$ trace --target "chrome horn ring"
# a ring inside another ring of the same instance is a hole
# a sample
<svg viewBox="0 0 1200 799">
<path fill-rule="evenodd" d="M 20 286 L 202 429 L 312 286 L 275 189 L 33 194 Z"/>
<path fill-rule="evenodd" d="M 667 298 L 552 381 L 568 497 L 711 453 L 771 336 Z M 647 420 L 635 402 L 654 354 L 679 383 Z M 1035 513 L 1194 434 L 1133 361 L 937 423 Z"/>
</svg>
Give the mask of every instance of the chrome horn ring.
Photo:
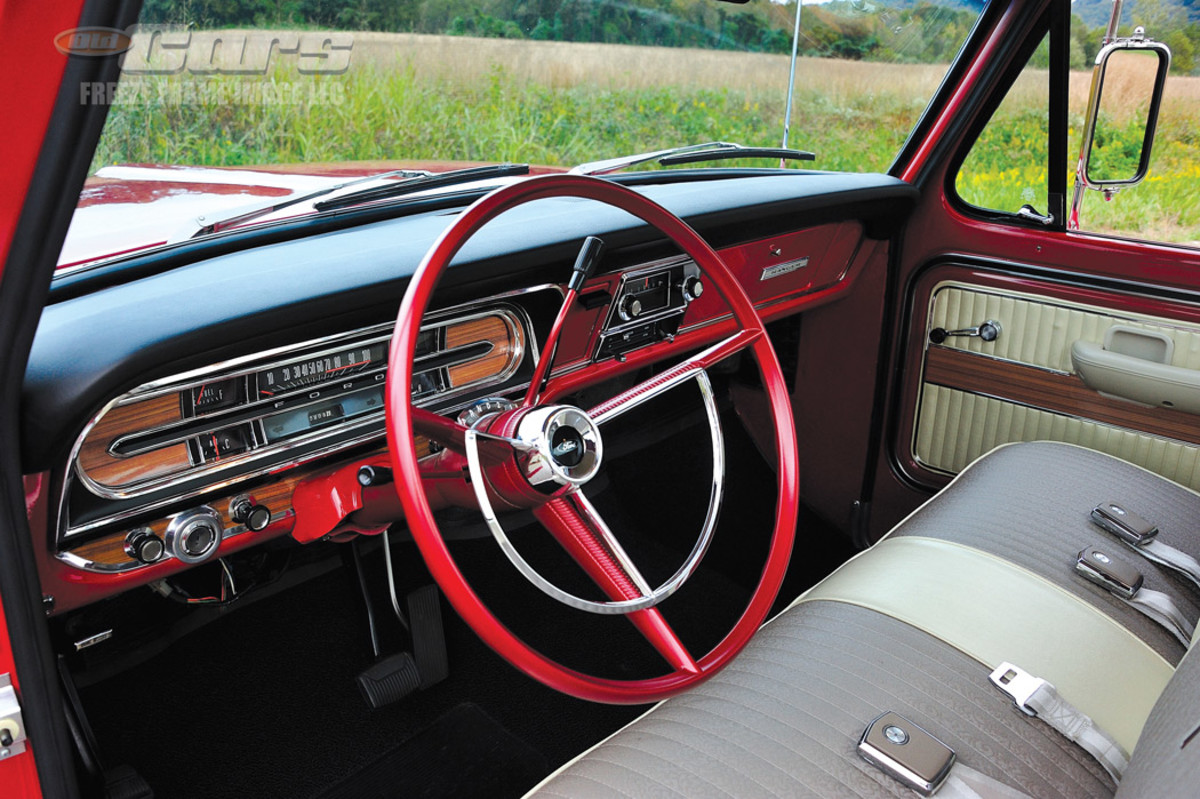
<svg viewBox="0 0 1200 799">
<path fill-rule="evenodd" d="M 601 615 L 621 615 L 655 607 L 678 590 L 697 568 L 714 535 L 724 488 L 725 464 L 723 434 L 711 383 L 704 370 L 697 370 L 688 376 L 698 384 L 705 409 L 712 443 L 713 477 L 706 516 L 700 533 L 692 550 L 680 568 L 658 588 L 640 587 L 644 595 L 635 599 L 615 601 L 600 601 L 585 599 L 560 588 L 543 576 L 520 555 L 500 524 L 488 494 L 486 479 L 478 448 L 478 438 L 489 436 L 472 429 L 465 431 L 465 447 L 472 486 L 485 522 L 503 552 L 517 570 L 531 583 L 545 594 L 572 608 Z M 597 429 L 594 466 L 583 480 L 565 483 L 598 526 L 598 532 L 608 546 L 626 557 L 617 540 L 579 488 L 599 469 L 602 447 Z M 544 414 L 530 424 L 530 429 L 540 430 L 544 439 L 551 443 L 544 456 L 537 442 L 519 438 L 523 444 L 533 444 L 534 448 L 525 451 L 526 455 L 540 455 L 553 461 L 553 434 L 543 435 L 556 414 Z M 568 410 L 580 414 L 594 430 L 598 426 L 579 410 L 570 406 L 553 406 L 547 409 L 557 412 Z M 673 382 L 662 389 L 676 387 L 680 382 Z"/>
</svg>

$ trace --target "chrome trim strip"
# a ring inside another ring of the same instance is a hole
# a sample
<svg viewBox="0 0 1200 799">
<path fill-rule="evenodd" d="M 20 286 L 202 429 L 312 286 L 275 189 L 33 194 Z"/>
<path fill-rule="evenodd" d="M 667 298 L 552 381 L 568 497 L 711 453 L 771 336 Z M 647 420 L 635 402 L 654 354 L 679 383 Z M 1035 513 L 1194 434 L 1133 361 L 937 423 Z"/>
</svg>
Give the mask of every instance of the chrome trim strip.
<svg viewBox="0 0 1200 799">
<path fill-rule="evenodd" d="M 129 499 L 231 469 L 287 451 L 319 439 L 336 437 L 383 419 L 384 411 L 371 412 L 339 424 L 332 424 L 280 442 L 262 444 L 251 450 L 209 463 L 191 464 L 188 468 L 155 478 L 128 483 L 116 488 L 97 483 L 78 464 L 78 453 L 91 430 L 113 406 L 129 404 L 131 396 L 142 399 L 185 391 L 216 379 L 233 379 L 292 362 L 296 356 L 264 362 L 261 355 L 240 359 L 241 365 L 254 364 L 253 368 L 231 374 L 222 367 L 209 367 L 198 377 L 196 371 L 185 373 L 186 377 L 163 380 L 136 388 L 106 406 L 84 429 L 72 450 L 71 459 L 76 475 L 90 492 L 105 499 Z M 468 392 L 501 384 L 512 377 L 521 365 L 527 347 L 521 345 L 517 330 L 524 329 L 526 342 L 533 335 L 532 324 L 524 310 L 508 303 L 483 307 L 466 316 L 453 316 L 460 308 L 437 312 L 437 323 L 427 329 L 440 329 L 496 315 L 503 321 L 514 344 L 512 355 L 503 372 L 495 376 L 454 387 L 420 400 L 417 405 L 424 406 L 454 399 Z M 390 340 L 390 334 L 356 340 L 354 333 L 337 337 L 340 342 L 370 345 Z M 196 422 L 194 417 L 137 433 L 150 433 Z M 339 346 L 308 353 L 307 357 L 317 357 L 343 348 Z M 295 353 L 307 350 L 310 344 L 299 344 L 286 350 Z M 234 410 L 241 412 L 263 406 L 248 403 Z M 381 328 L 376 326 L 365 330 L 378 332 Z M 376 382 L 385 373 L 377 372 Z M 252 425 L 261 418 L 245 422 Z M 219 421 L 222 416 L 214 415 L 213 419 Z"/>
<path fill-rule="evenodd" d="M 123 395 L 106 404 L 86 425 L 71 450 L 64 473 L 55 514 L 56 548 L 68 539 L 110 524 L 116 524 L 143 513 L 190 499 L 277 471 L 283 471 L 384 436 L 384 430 L 370 431 L 349 440 L 342 440 L 307 454 L 302 458 L 267 464 L 250 472 L 243 473 L 119 513 L 106 515 L 83 525 L 71 526 L 68 517 L 68 501 L 73 479 L 78 479 L 77 461 L 82 442 L 104 413 L 127 399 L 128 395 Z M 317 339 L 223 362 L 161 380 L 143 384 L 140 388 L 157 387 L 160 394 L 162 386 L 180 379 L 194 379 L 197 374 L 223 370 L 277 354 L 362 335 L 385 326 L 376 325 L 347 333 Z M 560 285 L 546 283 L 507 292 L 434 312 L 429 315 L 439 317 L 467 310 L 489 308 L 505 300 L 546 291 L 554 292 L 563 298 L 564 292 Z M 504 304 L 516 313 L 525 332 L 525 345 L 518 363 L 528 354 L 535 366 L 540 357 L 537 332 L 526 310 L 520 306 Z M 528 385 L 519 385 L 502 392 L 504 396 L 523 394 Z M 470 405 L 471 400 L 449 406 L 444 410 L 452 414 Z M 472 384 L 459 387 L 464 392 L 477 389 L 479 385 Z M 179 485 L 192 478 L 177 479 L 172 484 Z M 139 400 L 149 395 L 138 394 Z"/>
<path fill-rule="evenodd" d="M 112 457 L 131 457 L 184 442 L 196 437 L 217 432 L 231 425 L 244 424 L 253 424 L 273 414 L 269 412 L 249 419 L 241 418 L 245 413 L 268 407 L 314 390 L 313 386 L 308 386 L 266 399 L 259 399 L 209 415 L 188 417 L 170 424 L 150 428 L 114 439 L 107 450 Z M 475 356 L 461 356 L 429 368 L 414 370 L 414 376 L 425 374 L 436 369 L 449 369 L 487 357 L 494 351 L 495 345 L 489 341 L 482 341 L 440 351 L 415 360 L 414 366 L 482 345 L 488 347 L 487 351 Z M 193 430 L 187 433 L 120 453 L 114 451 L 127 441 L 182 428 Z M 355 380 L 374 375 L 386 374 L 386 366 L 347 376 L 347 380 Z M 332 397 L 321 397 L 295 405 L 287 410 L 296 410 L 326 401 Z M 460 320 L 452 320 L 445 325 L 431 326 L 426 330 L 443 329 L 457 324 Z M 369 346 L 384 341 L 390 341 L 390 337 L 356 343 Z M 232 379 L 249 376 L 273 367 L 266 366 L 251 373 L 222 379 Z M 484 313 L 461 321 L 470 321 L 475 318 L 485 318 L 501 314 Z M 355 394 L 369 387 L 365 385 L 343 395 Z M 451 395 L 449 390 L 433 398 L 442 398 Z M 512 321 L 505 316 L 500 316 L 508 327 Z M 453 390 L 469 389 L 470 383 Z M 500 378 L 500 383 L 512 375 L 508 369 L 507 377 Z M 311 357 L 320 357 L 325 353 L 315 353 Z M 336 381 L 329 381 L 319 385 L 329 385 Z M 198 427 L 202 422 L 204 430 Z M 515 362 L 519 367 L 519 357 Z"/>
<path fill-rule="evenodd" d="M 57 559 L 75 568 L 98 573 L 122 573 L 160 564 L 178 559 L 164 545 L 164 554 L 157 560 L 152 563 L 143 563 L 134 559 L 116 564 L 101 564 L 82 557 L 70 551 L 61 551 L 56 553 Z M 228 539 L 251 531 L 242 524 L 236 524 L 223 530 L 221 536 L 222 543 Z M 296 512 L 289 508 L 283 511 L 272 512 L 270 524 L 293 517 Z M 177 517 L 189 511 L 184 510 L 166 517 L 170 525 Z"/>
</svg>

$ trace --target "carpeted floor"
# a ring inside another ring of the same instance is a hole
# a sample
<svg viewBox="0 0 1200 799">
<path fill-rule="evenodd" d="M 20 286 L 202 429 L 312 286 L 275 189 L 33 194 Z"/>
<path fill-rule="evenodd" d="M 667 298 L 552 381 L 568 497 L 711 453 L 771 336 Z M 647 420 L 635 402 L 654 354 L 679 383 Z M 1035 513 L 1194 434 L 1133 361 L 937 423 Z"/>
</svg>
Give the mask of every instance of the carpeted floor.
<svg viewBox="0 0 1200 799">
<path fill-rule="evenodd" d="M 553 768 L 638 715 L 644 708 L 595 705 L 567 697 L 527 679 L 485 647 L 444 603 L 450 678 L 384 709 L 370 710 L 359 695 L 354 677 L 371 662 L 360 598 L 346 571 L 339 569 L 235 611 L 175 642 L 149 661 L 80 690 L 107 764 L 127 763 L 136 769 L 160 797 L 287 797 L 520 795 Z M 741 613 L 760 565 L 774 500 L 772 473 L 732 420 L 727 426 L 727 501 L 713 546 L 691 581 L 661 608 L 693 654 L 708 651 Z M 624 618 L 582 614 L 550 600 L 518 576 L 489 538 L 452 542 L 452 553 L 486 602 L 509 628 L 553 658 L 603 676 L 626 678 L 662 674 L 662 662 Z M 593 498 L 652 583 L 675 571 L 691 544 L 706 505 L 708 462 L 702 453 L 708 442 L 686 433 L 663 442 L 653 459 L 638 455 L 612 461 L 607 468 L 610 489 Z M 809 542 L 805 559 L 794 568 L 783 596 L 790 598 L 852 554 L 844 537 L 806 516 L 799 533 Z M 543 531 L 514 531 L 519 547 L 565 587 L 592 590 Z M 407 590 L 430 580 L 412 543 L 395 545 L 400 581 Z M 380 552 L 367 557 L 368 580 L 382 590 Z M 401 639 L 395 629 L 385 639 Z"/>
</svg>

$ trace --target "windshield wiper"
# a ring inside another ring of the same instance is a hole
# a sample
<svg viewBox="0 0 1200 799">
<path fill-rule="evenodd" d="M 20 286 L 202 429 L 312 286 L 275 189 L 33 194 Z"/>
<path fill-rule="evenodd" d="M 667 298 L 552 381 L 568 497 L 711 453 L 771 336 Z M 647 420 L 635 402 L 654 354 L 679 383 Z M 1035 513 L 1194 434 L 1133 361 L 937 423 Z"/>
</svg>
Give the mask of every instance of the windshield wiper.
<svg viewBox="0 0 1200 799">
<path fill-rule="evenodd" d="M 391 184 L 362 190 L 316 203 L 313 207 L 318 211 L 333 210 L 368 202 L 402 196 L 407 194 L 492 178 L 525 175 L 529 174 L 530 168 L 528 164 L 506 164 L 466 168 L 443 173 L 432 173 Z"/>
<path fill-rule="evenodd" d="M 590 175 L 600 175 L 612 173 L 632 166 L 655 161 L 662 165 L 667 165 L 739 158 L 777 158 L 791 160 L 815 160 L 814 153 L 788 149 L 749 147 L 737 143 L 714 141 L 581 164 L 571 169 L 569 174 Z"/>
<path fill-rule="evenodd" d="M 182 238 L 189 239 L 218 232 L 295 205 L 363 183 L 394 177 L 414 179 L 434 174 L 425 170 L 416 170 L 399 169 L 362 177 L 340 183 L 297 196 L 293 196 L 281 201 L 239 212 L 212 222 L 205 222 L 203 216 L 197 218 L 197 222 L 201 223 L 196 230 Z"/>
<path fill-rule="evenodd" d="M 737 147 L 735 148 L 721 148 L 669 155 L 658 159 L 658 163 L 665 166 L 701 162 L 746 158 L 767 158 L 785 160 L 810 161 L 815 160 L 815 153 L 785 148 L 749 147 Z"/>
</svg>

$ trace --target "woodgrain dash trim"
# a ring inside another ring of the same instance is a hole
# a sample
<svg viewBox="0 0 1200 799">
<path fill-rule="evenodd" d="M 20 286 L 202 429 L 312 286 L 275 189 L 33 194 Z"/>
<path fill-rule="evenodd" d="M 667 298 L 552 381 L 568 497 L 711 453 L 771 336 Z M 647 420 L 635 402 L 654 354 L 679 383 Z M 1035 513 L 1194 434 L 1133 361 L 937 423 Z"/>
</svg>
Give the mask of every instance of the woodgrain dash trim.
<svg viewBox="0 0 1200 799">
<path fill-rule="evenodd" d="M 274 482 L 250 488 L 241 488 L 222 496 L 193 503 L 209 505 L 219 513 L 226 531 L 241 528 L 231 517 L 229 511 L 231 501 L 235 496 L 250 495 L 257 504 L 265 505 L 272 513 L 272 526 L 261 533 L 246 532 L 237 534 L 237 546 L 242 547 L 281 533 L 278 529 L 272 529 L 277 522 L 288 517 L 293 512 L 292 495 L 297 485 L 314 474 L 330 467 L 323 463 L 309 468 L 296 469 Z M 127 526 L 107 535 L 81 544 L 64 548 L 71 554 L 102 567 L 135 567 L 139 565 L 124 550 L 126 536 L 134 529 L 148 527 L 161 538 L 165 537 L 166 530 L 175 512 L 146 522 Z M 433 453 L 428 440 L 417 435 L 415 442 L 417 457 L 424 458 Z M 372 455 L 384 453 L 387 449 L 378 449 Z M 221 552 L 226 551 L 226 545 L 222 543 Z"/>
<path fill-rule="evenodd" d="M 118 457 L 110 454 L 109 449 L 113 441 L 125 435 L 177 422 L 182 418 L 179 395 L 172 393 L 157 397 L 111 408 L 102 416 L 83 441 L 79 452 L 78 463 L 80 468 L 90 480 L 107 487 L 121 487 L 134 482 L 164 476 L 187 469 L 191 466 L 186 444 L 178 444 L 128 457 Z"/>
<path fill-rule="evenodd" d="M 478 359 L 448 369 L 451 387 L 455 388 L 500 376 L 518 360 L 524 348 L 523 333 L 520 325 L 511 326 L 503 316 L 490 315 L 462 323 L 449 325 L 446 330 L 446 349 L 451 350 L 480 342 L 490 342 L 494 347 L 489 354 Z"/>
<path fill-rule="evenodd" d="M 942 386 L 1145 433 L 1187 443 L 1200 445 L 1200 418 L 1181 411 L 1140 405 L 1104 397 L 1086 386 L 1078 376 L 1061 374 L 1043 369 L 995 359 L 931 344 L 926 355 L 924 381 Z"/>
</svg>

